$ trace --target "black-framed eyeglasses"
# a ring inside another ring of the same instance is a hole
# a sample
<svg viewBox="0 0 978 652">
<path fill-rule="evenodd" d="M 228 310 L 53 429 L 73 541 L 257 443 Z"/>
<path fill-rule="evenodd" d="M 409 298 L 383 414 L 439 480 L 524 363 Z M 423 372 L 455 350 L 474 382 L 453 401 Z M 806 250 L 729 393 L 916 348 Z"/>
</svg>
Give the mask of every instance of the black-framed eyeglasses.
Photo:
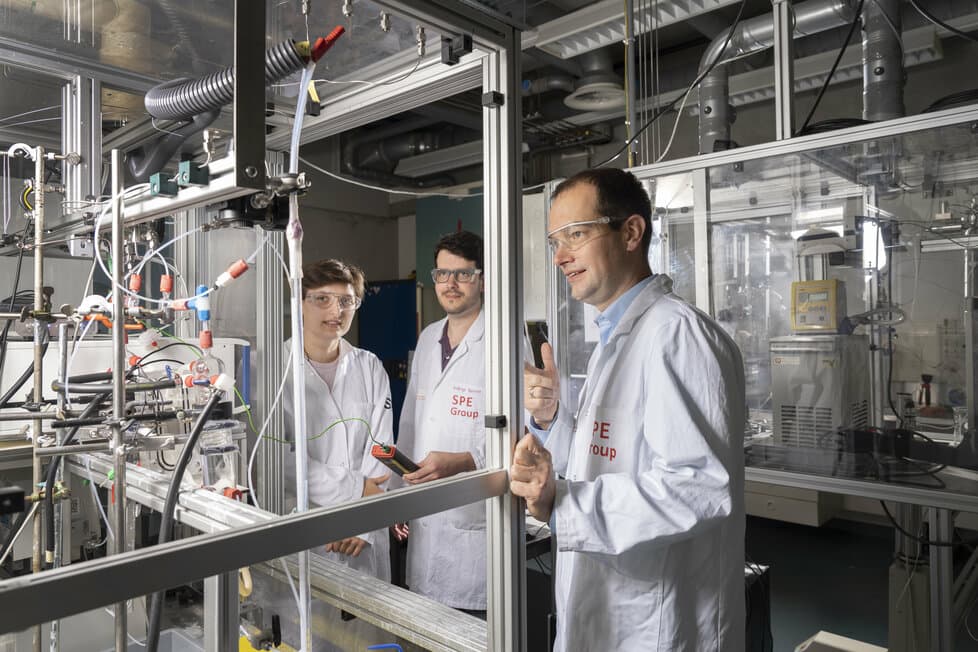
<svg viewBox="0 0 978 652">
<path fill-rule="evenodd" d="M 436 268 L 431 270 L 431 274 L 432 280 L 436 283 L 446 283 L 454 276 L 457 283 L 474 283 L 482 273 L 482 270 L 474 269 L 444 269 Z"/>
</svg>

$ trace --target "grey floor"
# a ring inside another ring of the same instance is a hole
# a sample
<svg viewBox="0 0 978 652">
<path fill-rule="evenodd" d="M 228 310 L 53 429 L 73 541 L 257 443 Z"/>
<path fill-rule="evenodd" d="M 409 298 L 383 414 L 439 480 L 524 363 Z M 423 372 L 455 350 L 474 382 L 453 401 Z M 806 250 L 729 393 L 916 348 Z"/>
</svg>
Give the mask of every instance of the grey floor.
<svg viewBox="0 0 978 652">
<path fill-rule="evenodd" d="M 759 518 L 748 517 L 746 552 L 753 562 L 771 566 L 771 618 L 775 652 L 793 652 L 796 646 L 820 630 L 827 631 L 888 648 L 887 631 L 888 570 L 893 550 L 892 528 L 835 520 L 818 529 Z M 978 643 L 962 628 L 956 637 L 955 652 L 978 652 Z M 970 613 L 971 630 L 978 635 L 978 613 Z"/>
</svg>

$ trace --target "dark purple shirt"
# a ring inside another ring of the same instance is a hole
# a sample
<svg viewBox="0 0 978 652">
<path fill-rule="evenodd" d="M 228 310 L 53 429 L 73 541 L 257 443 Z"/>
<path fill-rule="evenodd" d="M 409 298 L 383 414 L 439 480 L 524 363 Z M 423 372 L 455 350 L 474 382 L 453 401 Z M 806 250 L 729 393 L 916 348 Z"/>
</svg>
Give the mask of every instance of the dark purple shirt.
<svg viewBox="0 0 978 652">
<path fill-rule="evenodd" d="M 446 319 L 446 321 L 442 336 L 440 340 L 441 348 L 441 366 L 442 372 L 446 368 L 454 352 L 456 347 L 451 347 L 448 332 L 448 324 Z"/>
</svg>

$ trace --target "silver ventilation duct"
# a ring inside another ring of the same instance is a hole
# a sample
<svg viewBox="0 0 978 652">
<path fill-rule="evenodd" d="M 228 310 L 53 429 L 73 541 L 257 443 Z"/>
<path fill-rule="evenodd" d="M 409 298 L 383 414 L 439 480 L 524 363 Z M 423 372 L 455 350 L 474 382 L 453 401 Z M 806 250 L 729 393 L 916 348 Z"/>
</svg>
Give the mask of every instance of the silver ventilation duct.
<svg viewBox="0 0 978 652">
<path fill-rule="evenodd" d="M 774 39 L 773 15 L 767 14 L 741 22 L 724 50 L 724 45 L 730 33 L 729 29 L 720 34 L 710 43 L 701 59 L 699 71 L 706 70 L 723 50 L 722 59 L 699 85 L 699 149 L 701 153 L 712 152 L 717 141 L 730 141 L 730 127 L 734 119 L 733 113 L 728 101 L 729 91 L 729 73 L 724 63 L 772 47 Z M 811 35 L 849 24 L 855 15 L 855 9 L 851 0 L 810 0 L 794 5 L 795 24 L 794 37 Z"/>
<path fill-rule="evenodd" d="M 905 111 L 903 92 L 905 80 L 904 59 L 901 39 L 902 31 L 901 0 L 871 0 L 864 3 L 863 15 L 864 25 L 862 46 L 863 58 L 863 119 L 871 121 L 887 120 L 904 116 Z"/>
</svg>

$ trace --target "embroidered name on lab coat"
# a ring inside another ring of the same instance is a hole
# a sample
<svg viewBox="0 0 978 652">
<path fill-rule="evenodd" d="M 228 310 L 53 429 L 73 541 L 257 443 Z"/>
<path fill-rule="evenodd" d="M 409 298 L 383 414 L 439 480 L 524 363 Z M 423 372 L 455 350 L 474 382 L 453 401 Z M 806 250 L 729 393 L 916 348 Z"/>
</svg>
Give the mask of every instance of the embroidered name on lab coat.
<svg viewBox="0 0 978 652">
<path fill-rule="evenodd" d="M 452 389 L 449 412 L 451 416 L 469 418 L 475 420 L 479 418 L 480 414 L 477 406 L 479 397 L 478 395 L 482 393 L 480 389 L 455 385 Z"/>
<path fill-rule="evenodd" d="M 592 442 L 590 445 L 590 452 L 592 456 L 606 457 L 609 461 L 613 461 L 617 454 L 616 449 L 610 445 L 610 441 L 612 432 L 612 423 L 605 421 L 594 421 L 592 436 Z"/>
</svg>

